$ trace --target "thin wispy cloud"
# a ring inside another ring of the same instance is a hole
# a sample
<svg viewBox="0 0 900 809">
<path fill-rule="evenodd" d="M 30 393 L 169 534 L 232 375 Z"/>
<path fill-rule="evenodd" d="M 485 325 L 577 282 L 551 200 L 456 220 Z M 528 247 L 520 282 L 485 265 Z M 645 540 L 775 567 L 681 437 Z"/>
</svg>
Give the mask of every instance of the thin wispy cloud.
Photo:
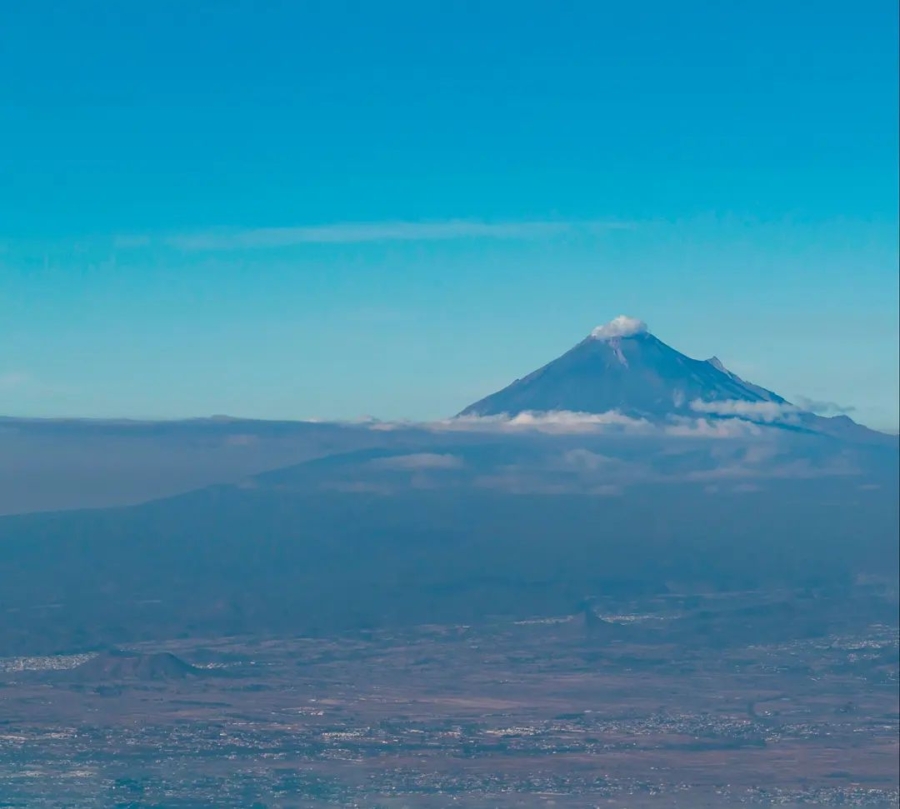
<svg viewBox="0 0 900 809">
<path fill-rule="evenodd" d="M 0 374 L 0 391 L 9 391 L 21 389 L 30 385 L 33 381 L 29 374 L 15 371 Z"/>
<path fill-rule="evenodd" d="M 681 417 L 673 419 L 673 423 L 666 425 L 663 429 L 667 436 L 676 437 L 717 438 L 729 438 L 752 437 L 760 435 L 760 429 L 756 424 L 739 417 L 726 420 L 712 420 L 704 418 L 693 419 Z"/>
<path fill-rule="evenodd" d="M 7 396 L 19 395 L 29 397 L 52 397 L 66 396 L 74 393 L 72 389 L 47 384 L 30 373 L 21 371 L 0 372 L 0 394 Z"/>
<path fill-rule="evenodd" d="M 176 250 L 210 252 L 283 248 L 311 244 L 347 244 L 377 242 L 445 241 L 475 239 L 514 240 L 541 240 L 568 234 L 594 234 L 612 230 L 632 229 L 633 225 L 625 222 L 592 220 L 584 221 L 560 221 L 546 220 L 491 222 L 467 220 L 450 220 L 434 222 L 414 222 L 406 221 L 363 223 L 340 223 L 311 226 L 241 229 L 214 229 L 163 236 L 156 241 Z M 124 247 L 146 247 L 151 241 L 146 236 L 122 235 L 115 238 L 117 245 Z"/>
<path fill-rule="evenodd" d="M 419 453 L 378 459 L 371 461 L 370 465 L 376 468 L 414 471 L 432 469 L 460 469 L 463 465 L 462 459 L 451 454 Z"/>
<path fill-rule="evenodd" d="M 729 416 L 740 417 L 757 421 L 772 422 L 787 420 L 799 411 L 797 407 L 788 403 L 766 401 L 750 402 L 741 400 L 707 401 L 695 400 L 689 404 L 692 410 L 699 413 L 720 416 Z"/>
<path fill-rule="evenodd" d="M 846 415 L 855 412 L 856 408 L 853 406 L 845 406 L 832 401 L 813 399 L 798 395 L 795 399 L 796 403 L 802 409 L 814 413 L 827 416 Z"/>
<path fill-rule="evenodd" d="M 781 463 L 765 465 L 744 464 L 740 463 L 689 472 L 681 476 L 683 480 L 698 481 L 719 481 L 749 478 L 806 479 L 841 476 L 855 476 L 862 473 L 854 459 L 841 455 L 816 462 L 806 458 L 799 458 Z"/>
</svg>

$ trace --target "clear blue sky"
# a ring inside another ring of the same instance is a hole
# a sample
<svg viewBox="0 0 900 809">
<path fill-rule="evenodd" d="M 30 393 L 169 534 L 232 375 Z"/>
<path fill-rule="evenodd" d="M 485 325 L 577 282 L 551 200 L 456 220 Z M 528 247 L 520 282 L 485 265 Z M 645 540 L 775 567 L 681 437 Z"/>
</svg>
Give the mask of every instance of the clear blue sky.
<svg viewBox="0 0 900 809">
<path fill-rule="evenodd" d="M 898 13 L 896 0 L 793 2 L 564 2 L 296 2 L 32 0 L 4 6 L 0 31 L 0 412 L 17 415 L 334 417 L 427 418 L 446 415 L 561 353 L 598 323 L 623 313 L 644 319 L 661 339 L 694 356 L 717 354 L 739 373 L 787 395 L 852 405 L 859 421 L 892 429 L 898 422 Z"/>
</svg>

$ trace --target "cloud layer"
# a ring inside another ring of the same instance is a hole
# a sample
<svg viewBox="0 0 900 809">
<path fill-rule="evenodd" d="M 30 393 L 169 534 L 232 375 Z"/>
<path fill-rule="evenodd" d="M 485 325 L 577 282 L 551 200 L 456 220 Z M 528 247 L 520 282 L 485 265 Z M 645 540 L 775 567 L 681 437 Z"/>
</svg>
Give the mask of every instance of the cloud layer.
<svg viewBox="0 0 900 809">
<path fill-rule="evenodd" d="M 632 418 L 617 411 L 610 411 L 598 414 L 567 411 L 556 411 L 538 412 L 526 411 L 511 417 L 507 414 L 487 416 L 464 416 L 432 423 L 427 426 L 432 430 L 465 431 L 534 431 L 552 433 L 608 432 L 619 432 L 637 434 L 652 432 L 654 427 L 646 419 Z"/>
<path fill-rule="evenodd" d="M 420 429 L 432 432 L 476 432 L 568 434 L 602 434 L 636 436 L 657 436 L 718 439 L 751 438 L 761 436 L 765 428 L 758 422 L 775 425 L 781 421 L 777 414 L 798 412 L 789 405 L 779 411 L 771 408 L 752 407 L 748 408 L 730 406 L 739 405 L 776 404 L 767 403 L 719 402 L 698 417 L 674 416 L 663 422 L 654 422 L 641 418 L 633 418 L 614 410 L 599 414 L 568 411 L 524 412 L 511 417 L 507 414 L 484 416 L 464 416 L 426 423 L 369 421 L 362 423 L 369 429 L 380 431 L 392 431 L 410 429 Z M 715 418 L 716 415 L 725 415 L 731 418 Z"/>
</svg>

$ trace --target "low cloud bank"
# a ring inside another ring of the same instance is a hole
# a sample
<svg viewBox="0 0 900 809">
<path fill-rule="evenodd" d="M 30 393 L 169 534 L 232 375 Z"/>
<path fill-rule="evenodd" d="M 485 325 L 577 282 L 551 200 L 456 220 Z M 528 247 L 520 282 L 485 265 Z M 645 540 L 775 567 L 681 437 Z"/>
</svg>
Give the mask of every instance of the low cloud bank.
<svg viewBox="0 0 900 809">
<path fill-rule="evenodd" d="M 568 411 L 550 411 L 544 412 L 526 411 L 513 416 L 506 414 L 486 416 L 463 416 L 426 424 L 421 426 L 434 431 L 474 431 L 525 432 L 532 431 L 555 434 L 608 432 L 640 435 L 653 433 L 655 429 L 652 423 L 642 418 L 633 418 L 614 410 L 599 414 Z"/>
<path fill-rule="evenodd" d="M 661 436 L 721 439 L 760 436 L 764 430 L 761 424 L 789 423 L 789 417 L 801 411 L 791 405 L 779 405 L 775 403 L 718 402 L 714 403 L 694 403 L 698 412 L 709 414 L 696 417 L 674 416 L 660 422 L 652 422 L 644 418 L 633 418 L 615 410 L 597 414 L 569 411 L 523 412 L 516 415 L 466 416 L 431 422 L 393 422 L 371 421 L 363 423 L 367 428 L 378 431 L 391 431 L 407 429 L 426 430 L 432 432 L 485 432 L 518 433 L 536 432 L 550 434 L 603 434 L 641 436 Z"/>
<path fill-rule="evenodd" d="M 698 399 L 690 402 L 690 408 L 695 412 L 720 416 L 731 416 L 769 423 L 780 422 L 789 422 L 790 418 L 802 410 L 793 404 L 768 401 L 751 402 L 740 400 L 704 401 Z"/>
</svg>

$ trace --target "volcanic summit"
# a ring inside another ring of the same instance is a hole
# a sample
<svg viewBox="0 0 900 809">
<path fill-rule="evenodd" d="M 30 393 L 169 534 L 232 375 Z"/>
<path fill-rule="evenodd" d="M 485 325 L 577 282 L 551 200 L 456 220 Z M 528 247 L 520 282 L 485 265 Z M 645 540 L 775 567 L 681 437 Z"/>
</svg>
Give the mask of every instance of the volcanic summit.
<svg viewBox="0 0 900 809">
<path fill-rule="evenodd" d="M 717 358 L 698 360 L 690 358 L 655 337 L 644 322 L 627 316 L 620 316 L 607 323 L 597 327 L 583 340 L 561 356 L 523 378 L 465 408 L 459 416 L 479 416 L 514 415 L 524 412 L 570 411 L 584 413 L 620 412 L 633 417 L 656 418 L 691 412 L 697 403 L 733 402 L 787 404 L 783 398 L 764 388 L 749 383 L 727 370 Z"/>
</svg>

